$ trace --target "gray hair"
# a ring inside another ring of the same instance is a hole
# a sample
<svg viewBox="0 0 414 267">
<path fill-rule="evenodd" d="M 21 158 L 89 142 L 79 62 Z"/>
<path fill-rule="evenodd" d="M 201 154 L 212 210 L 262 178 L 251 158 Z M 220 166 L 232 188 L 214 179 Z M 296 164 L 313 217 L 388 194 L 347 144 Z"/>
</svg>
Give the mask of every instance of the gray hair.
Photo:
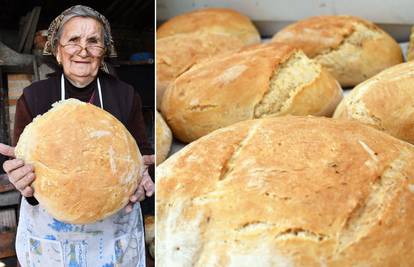
<svg viewBox="0 0 414 267">
<path fill-rule="evenodd" d="M 110 57 L 116 57 L 116 54 L 114 46 L 109 23 L 105 17 L 101 14 L 95 10 L 89 7 L 81 5 L 76 5 L 66 10 L 53 21 L 49 27 L 48 34 L 48 40 L 45 46 L 44 50 L 44 54 L 47 55 L 55 54 L 57 45 L 62 33 L 64 24 L 69 20 L 74 17 L 81 17 L 92 18 L 100 22 L 102 26 L 104 45 L 106 47 L 107 55 Z"/>
</svg>

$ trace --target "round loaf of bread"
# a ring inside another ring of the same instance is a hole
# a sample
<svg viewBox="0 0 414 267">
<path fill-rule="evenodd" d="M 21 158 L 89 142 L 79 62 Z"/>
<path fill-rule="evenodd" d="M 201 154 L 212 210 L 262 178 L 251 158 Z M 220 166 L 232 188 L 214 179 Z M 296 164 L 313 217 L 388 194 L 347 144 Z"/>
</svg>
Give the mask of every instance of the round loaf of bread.
<svg viewBox="0 0 414 267">
<path fill-rule="evenodd" d="M 178 34 L 157 40 L 156 51 L 157 55 L 156 59 L 157 67 L 157 108 L 160 107 L 162 98 L 165 90 L 177 77 L 189 69 L 195 64 L 208 59 L 214 56 L 234 51 L 239 49 L 244 46 L 244 43 L 236 37 L 231 35 L 203 32 L 195 32 L 197 33 L 183 34 Z"/>
<path fill-rule="evenodd" d="M 162 115 L 157 112 L 156 113 L 156 163 L 157 165 L 164 161 L 166 159 L 171 147 L 172 141 L 172 135 L 171 131 L 166 123 L 162 117 Z"/>
<path fill-rule="evenodd" d="M 157 191 L 156 266 L 163 267 L 204 267 L 215 266 L 244 267 L 259 266 L 263 267 L 284 266 L 309 267 L 334 266 L 414 266 L 414 241 L 414 146 L 356 122 L 318 117 L 301 117 L 286 116 L 246 121 L 216 131 L 190 144 L 158 167 L 156 185 Z"/>
<path fill-rule="evenodd" d="M 334 114 L 334 118 L 343 118 L 358 121 L 388 133 L 398 138 L 414 144 L 414 86 L 414 61 L 407 63 L 403 63 L 383 71 L 377 75 L 355 87 L 342 101 L 338 106 Z"/>
<path fill-rule="evenodd" d="M 309 57 L 314 59 L 329 71 L 340 83 L 344 87 L 349 87 L 354 86 L 393 65 L 401 63 L 403 60 L 401 49 L 396 41 L 385 32 L 374 24 L 366 20 L 360 18 L 349 16 L 318 16 L 302 20 L 288 26 L 280 31 L 273 37 L 273 41 L 286 43 L 302 49 Z"/>
<path fill-rule="evenodd" d="M 342 97 L 342 90 L 335 79 L 317 63 L 311 60 L 301 51 L 284 44 L 273 43 L 245 48 L 236 53 L 198 64 L 177 78 L 165 92 L 161 107 L 162 114 L 173 132 L 174 136 L 184 142 L 190 142 L 212 131 L 240 121 L 268 116 L 278 116 L 287 114 L 302 115 L 331 115 Z"/>
<path fill-rule="evenodd" d="M 157 30 L 157 39 L 163 38 L 181 33 L 204 32 L 229 35 L 235 36 L 239 39 L 246 45 L 258 43 L 260 42 L 260 37 L 259 33 L 248 17 L 239 13 L 239 12 L 229 9 L 223 8 L 205 8 L 182 14 L 172 18 L 160 26 Z"/>
<path fill-rule="evenodd" d="M 95 106 L 74 99 L 70 99 L 53 104 L 53 108 L 41 116 L 36 117 L 25 129 L 18 142 L 15 151 L 17 157 L 34 166 L 36 178 L 33 183 L 34 195 L 41 205 L 55 218 L 64 222 L 80 224 L 92 223 L 107 217 L 124 207 L 135 190 L 140 180 L 143 167 L 143 161 L 135 140 L 121 122 L 107 112 Z"/>
</svg>

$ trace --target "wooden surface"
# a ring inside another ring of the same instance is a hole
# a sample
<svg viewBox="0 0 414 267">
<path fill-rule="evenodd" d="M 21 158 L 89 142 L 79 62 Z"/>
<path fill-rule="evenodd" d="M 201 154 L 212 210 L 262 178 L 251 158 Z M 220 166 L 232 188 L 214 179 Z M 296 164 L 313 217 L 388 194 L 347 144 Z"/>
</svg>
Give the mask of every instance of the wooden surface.
<svg viewBox="0 0 414 267">
<path fill-rule="evenodd" d="M 0 193 L 0 207 L 13 206 L 15 206 L 19 204 L 20 200 L 20 192 L 16 191 L 10 191 L 6 192 Z"/>
<path fill-rule="evenodd" d="M 14 256 L 16 255 L 15 252 L 14 245 L 15 247 L 15 232 L 3 232 L 5 233 L 0 233 L 0 259 L 2 258 Z"/>
<path fill-rule="evenodd" d="M 0 177 L 0 259 L 8 257 L 15 256 L 15 237 L 16 233 L 17 221 L 16 215 L 17 215 L 16 209 L 19 202 L 20 197 L 20 193 L 14 189 L 13 185 L 9 181 L 7 175 L 2 174 Z"/>
<path fill-rule="evenodd" d="M 0 174 L 0 193 L 5 192 L 11 191 L 14 190 L 14 186 L 10 183 L 6 174 Z"/>
<path fill-rule="evenodd" d="M 0 207 L 18 205 L 20 200 L 20 194 L 19 192 L 15 190 L 14 186 L 9 182 L 7 175 L 1 173 L 0 178 Z"/>
<path fill-rule="evenodd" d="M 0 209 L 0 233 L 3 232 L 16 232 L 17 226 L 17 221 L 16 219 L 17 213 L 16 211 L 17 207 L 10 207 L 8 208 L 4 208 Z"/>
<path fill-rule="evenodd" d="M 7 77 L 4 72 L 4 68 L 0 66 L 0 142 L 3 143 L 7 143 L 10 141 L 9 134 L 9 120 L 8 107 L 7 109 L 8 103 L 8 95 L 7 84 L 3 81 L 8 78 Z M 2 164 L 5 159 L 6 158 L 0 155 L 0 167 L 2 170 Z"/>
</svg>

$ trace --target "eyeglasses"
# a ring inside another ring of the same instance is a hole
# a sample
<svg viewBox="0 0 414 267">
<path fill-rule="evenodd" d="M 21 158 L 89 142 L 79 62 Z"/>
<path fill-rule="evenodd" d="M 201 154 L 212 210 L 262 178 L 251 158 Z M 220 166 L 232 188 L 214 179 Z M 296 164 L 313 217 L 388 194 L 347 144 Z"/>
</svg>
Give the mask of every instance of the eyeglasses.
<svg viewBox="0 0 414 267">
<path fill-rule="evenodd" d="M 101 46 L 95 45 L 88 45 L 85 47 L 82 46 L 78 44 L 64 44 L 66 45 L 60 44 L 66 53 L 73 55 L 80 53 L 84 48 L 88 54 L 95 57 L 99 57 L 103 55 L 105 52 L 105 48 Z"/>
</svg>

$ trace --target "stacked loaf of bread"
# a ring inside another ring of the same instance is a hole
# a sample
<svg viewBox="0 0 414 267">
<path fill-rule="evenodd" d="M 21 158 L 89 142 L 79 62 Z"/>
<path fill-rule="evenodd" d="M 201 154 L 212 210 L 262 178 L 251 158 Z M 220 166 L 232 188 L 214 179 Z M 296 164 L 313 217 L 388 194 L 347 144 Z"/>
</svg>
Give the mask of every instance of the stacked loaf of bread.
<svg viewBox="0 0 414 267">
<path fill-rule="evenodd" d="M 260 36 L 257 30 L 252 23 L 249 18 L 233 10 L 221 8 L 207 8 L 184 14 L 175 17 L 169 20 L 158 28 L 157 33 L 157 104 L 159 108 L 165 90 L 174 79 L 197 63 L 223 53 L 237 50 L 246 45 L 254 44 L 260 42 Z"/>
<path fill-rule="evenodd" d="M 370 79 L 360 84 L 351 91 L 342 101 L 335 112 L 334 117 L 355 120 L 386 132 L 398 138 L 414 144 L 414 62 L 406 62 L 383 71 Z"/>
<path fill-rule="evenodd" d="M 356 122 L 318 117 L 279 117 L 246 121 L 214 132 L 190 144 L 159 166 L 157 173 L 157 220 L 156 265 L 161 267 L 190 266 L 265 266 L 414 266 L 413 250 L 414 224 L 414 147 L 387 134 Z"/>
<path fill-rule="evenodd" d="M 257 30 L 248 17 L 240 13 L 230 9 L 222 8 L 205 8 L 186 13 L 172 18 L 160 26 L 157 30 L 157 40 L 170 36 L 183 33 L 206 32 L 226 35 L 230 36 L 234 36 L 241 40 L 245 45 L 254 44 L 260 42 L 260 36 Z"/>
<path fill-rule="evenodd" d="M 374 24 L 366 20 L 357 17 L 347 16 L 319 16 L 302 20 L 288 26 L 280 31 L 273 37 L 273 41 L 286 43 L 302 49 L 309 57 L 314 59 L 329 71 L 340 83 L 344 87 L 352 87 L 376 74 L 390 66 L 401 63 L 403 59 L 401 49 L 396 41 L 385 32 Z"/>
<path fill-rule="evenodd" d="M 195 64 L 211 58 L 215 56 L 231 52 L 239 49 L 245 45 L 236 37 L 219 34 L 206 33 L 202 32 L 203 33 L 181 34 L 172 36 L 161 39 L 157 41 L 157 106 L 159 109 L 163 95 L 166 89 L 177 77 L 189 69 Z"/>
<path fill-rule="evenodd" d="M 230 125 L 239 121 L 270 116 L 279 116 L 287 114 L 304 115 L 331 115 L 342 96 L 342 90 L 335 79 L 317 63 L 307 57 L 303 52 L 288 45 L 277 43 L 251 46 L 232 54 L 218 58 L 196 65 L 176 79 L 166 91 L 162 101 L 161 110 L 175 137 L 185 142 L 190 142 L 214 130 Z"/>
</svg>

